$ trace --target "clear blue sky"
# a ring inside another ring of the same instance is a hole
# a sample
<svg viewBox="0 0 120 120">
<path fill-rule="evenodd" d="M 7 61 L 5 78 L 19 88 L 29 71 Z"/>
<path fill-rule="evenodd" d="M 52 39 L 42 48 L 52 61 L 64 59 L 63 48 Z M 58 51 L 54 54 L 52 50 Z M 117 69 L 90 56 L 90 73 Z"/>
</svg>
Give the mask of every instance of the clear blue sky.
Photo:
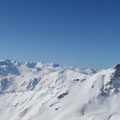
<svg viewBox="0 0 120 120">
<path fill-rule="evenodd" d="M 119 56 L 120 48 L 120 0 L 0 0 L 0 58 L 17 60 L 22 61 L 38 61 L 59 63 L 59 64 L 68 66 L 87 67 L 104 68 L 108 68 L 120 62 L 120 54 Z"/>
</svg>

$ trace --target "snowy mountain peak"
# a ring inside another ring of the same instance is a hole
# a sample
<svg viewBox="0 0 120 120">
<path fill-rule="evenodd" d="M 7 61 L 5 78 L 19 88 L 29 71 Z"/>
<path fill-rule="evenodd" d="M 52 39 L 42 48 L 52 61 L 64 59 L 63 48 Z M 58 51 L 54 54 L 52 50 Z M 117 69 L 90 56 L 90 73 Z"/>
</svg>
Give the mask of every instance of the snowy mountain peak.
<svg viewBox="0 0 120 120">
<path fill-rule="evenodd" d="M 96 71 L 96 70 L 90 68 L 86 69 L 83 69 L 71 67 L 63 67 L 57 64 L 51 63 L 46 64 L 39 62 L 30 62 L 24 63 L 15 61 L 7 60 L 0 60 L 0 112 L 1 120 L 89 120 L 119 120 L 120 116 L 120 106 L 119 102 L 120 96 L 120 66 L 119 64 L 112 68 L 107 70 Z"/>
<path fill-rule="evenodd" d="M 115 69 L 120 69 L 120 64 L 117 64 L 115 67 Z"/>
</svg>

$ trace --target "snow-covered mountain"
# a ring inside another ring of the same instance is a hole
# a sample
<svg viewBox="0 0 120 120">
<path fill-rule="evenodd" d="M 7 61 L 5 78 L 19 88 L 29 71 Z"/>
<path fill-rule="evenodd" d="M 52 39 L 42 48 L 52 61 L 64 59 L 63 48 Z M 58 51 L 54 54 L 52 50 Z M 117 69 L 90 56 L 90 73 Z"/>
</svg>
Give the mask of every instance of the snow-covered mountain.
<svg viewBox="0 0 120 120">
<path fill-rule="evenodd" d="M 51 64 L 46 64 L 39 62 L 32 62 L 24 63 L 15 61 L 7 60 L 0 60 L 0 120 L 120 120 L 120 66 L 119 64 L 112 68 L 105 70 L 97 71 L 90 68 L 86 69 L 82 69 L 69 67 L 63 67 L 57 64 L 49 63 Z"/>
</svg>

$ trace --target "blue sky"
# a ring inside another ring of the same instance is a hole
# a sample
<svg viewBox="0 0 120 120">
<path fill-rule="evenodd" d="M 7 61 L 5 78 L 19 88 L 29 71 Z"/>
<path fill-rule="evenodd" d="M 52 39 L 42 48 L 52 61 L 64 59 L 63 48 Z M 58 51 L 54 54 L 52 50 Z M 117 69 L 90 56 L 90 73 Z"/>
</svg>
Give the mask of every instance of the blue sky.
<svg viewBox="0 0 120 120">
<path fill-rule="evenodd" d="M 120 62 L 120 56 L 119 54 L 120 48 L 120 0 L 0 0 L 0 58 L 17 60 L 20 61 L 42 61 L 46 63 L 48 62 L 52 62 L 67 66 L 87 67 L 102 68 L 108 68 Z"/>
</svg>

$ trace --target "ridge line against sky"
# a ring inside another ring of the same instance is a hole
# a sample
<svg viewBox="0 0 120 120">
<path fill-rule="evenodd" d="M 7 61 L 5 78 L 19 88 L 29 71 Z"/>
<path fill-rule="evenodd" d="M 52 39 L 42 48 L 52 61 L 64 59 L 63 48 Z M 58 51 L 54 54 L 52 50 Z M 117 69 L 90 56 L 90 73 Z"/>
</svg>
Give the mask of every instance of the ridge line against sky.
<svg viewBox="0 0 120 120">
<path fill-rule="evenodd" d="M 120 58 L 119 53 L 120 49 L 119 45 L 120 45 L 120 1 L 118 0 L 97 0 L 99 1 L 93 0 L 62 0 L 58 1 L 54 0 L 20 0 L 18 1 L 14 0 L 1 0 L 0 3 L 0 57 L 5 59 L 9 59 L 21 61 L 42 61 L 46 63 L 51 62 L 56 63 L 67 66 L 83 67 L 104 68 L 109 68 L 120 62 Z"/>
</svg>

